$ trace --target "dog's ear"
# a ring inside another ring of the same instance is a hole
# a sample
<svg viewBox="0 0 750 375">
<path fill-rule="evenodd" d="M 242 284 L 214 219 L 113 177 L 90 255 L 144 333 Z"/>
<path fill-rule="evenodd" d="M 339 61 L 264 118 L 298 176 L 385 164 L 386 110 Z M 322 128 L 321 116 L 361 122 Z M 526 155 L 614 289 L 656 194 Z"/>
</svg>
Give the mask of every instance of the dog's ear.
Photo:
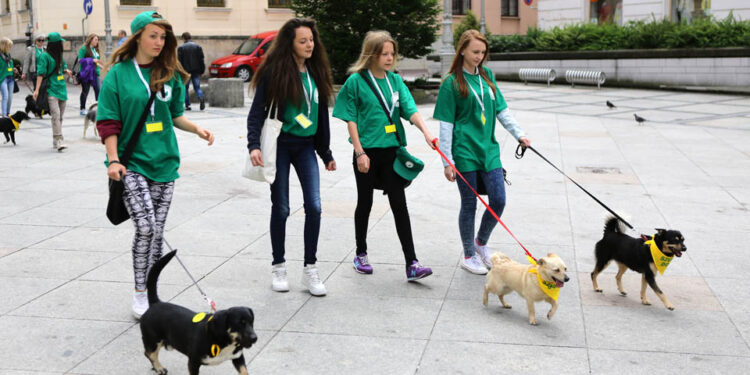
<svg viewBox="0 0 750 375">
<path fill-rule="evenodd" d="M 656 229 L 658 235 L 663 235 L 666 231 L 666 229 L 659 228 L 655 228 L 655 231 Z"/>
<path fill-rule="evenodd" d="M 537 261 L 537 265 L 539 266 L 543 266 L 546 263 L 545 258 L 539 258 Z"/>
</svg>

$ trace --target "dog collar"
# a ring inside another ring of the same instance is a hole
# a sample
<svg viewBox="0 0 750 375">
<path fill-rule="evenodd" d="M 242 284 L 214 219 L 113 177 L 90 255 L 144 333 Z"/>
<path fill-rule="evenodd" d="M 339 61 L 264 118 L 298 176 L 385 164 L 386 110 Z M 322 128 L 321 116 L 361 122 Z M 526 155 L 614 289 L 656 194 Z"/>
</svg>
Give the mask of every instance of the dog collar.
<svg viewBox="0 0 750 375">
<path fill-rule="evenodd" d="M 655 266 L 662 276 L 674 257 L 672 256 L 666 256 L 658 247 L 653 239 L 643 242 L 649 245 L 653 261 Z"/>
<path fill-rule="evenodd" d="M 549 297 L 556 301 L 557 301 L 559 296 L 560 290 L 556 285 L 556 283 L 546 281 L 542 279 L 539 273 L 537 268 L 532 268 L 527 272 L 531 273 L 536 274 L 537 279 L 540 287 L 543 292 Z"/>
<path fill-rule="evenodd" d="M 11 117 L 8 118 L 10 119 L 14 126 L 16 131 L 19 130 L 20 124 Z"/>
</svg>

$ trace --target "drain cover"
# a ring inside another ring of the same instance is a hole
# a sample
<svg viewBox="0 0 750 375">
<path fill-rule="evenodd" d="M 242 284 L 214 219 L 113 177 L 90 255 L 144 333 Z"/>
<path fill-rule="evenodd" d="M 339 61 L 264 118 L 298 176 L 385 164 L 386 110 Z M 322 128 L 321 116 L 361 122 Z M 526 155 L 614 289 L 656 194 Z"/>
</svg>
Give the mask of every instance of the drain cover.
<svg viewBox="0 0 750 375">
<path fill-rule="evenodd" d="M 596 167 L 586 166 L 576 167 L 576 171 L 579 173 L 602 174 L 621 174 L 620 169 L 615 167 Z"/>
</svg>

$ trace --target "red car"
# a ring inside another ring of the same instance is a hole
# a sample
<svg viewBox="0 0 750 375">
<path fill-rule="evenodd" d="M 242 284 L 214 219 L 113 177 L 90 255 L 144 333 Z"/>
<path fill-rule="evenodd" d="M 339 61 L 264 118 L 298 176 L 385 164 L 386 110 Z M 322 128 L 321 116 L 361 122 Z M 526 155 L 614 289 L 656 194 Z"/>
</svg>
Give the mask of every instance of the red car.
<svg viewBox="0 0 750 375">
<path fill-rule="evenodd" d="M 278 31 L 269 31 L 251 36 L 229 55 L 217 59 L 212 62 L 209 68 L 210 77 L 226 78 L 231 77 L 237 77 L 242 79 L 247 82 L 251 79 L 253 74 L 262 61 L 264 55 L 267 51 L 276 35 Z"/>
</svg>

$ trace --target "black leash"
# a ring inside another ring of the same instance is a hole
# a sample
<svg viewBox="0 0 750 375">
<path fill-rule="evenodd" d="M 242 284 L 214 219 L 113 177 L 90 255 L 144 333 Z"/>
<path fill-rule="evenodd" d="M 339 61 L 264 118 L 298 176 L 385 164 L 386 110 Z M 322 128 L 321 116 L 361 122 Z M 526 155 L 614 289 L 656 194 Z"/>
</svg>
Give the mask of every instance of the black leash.
<svg viewBox="0 0 750 375">
<path fill-rule="evenodd" d="M 609 212 L 631 229 L 634 229 L 632 225 L 630 224 L 597 198 L 592 194 L 571 178 L 555 165 L 537 151 L 534 147 L 530 146 L 524 146 L 520 142 L 515 152 L 515 157 L 520 160 L 524 155 L 527 148 L 531 149 L 535 153 L 559 172 L 567 178 L 598 203 Z"/>
</svg>

